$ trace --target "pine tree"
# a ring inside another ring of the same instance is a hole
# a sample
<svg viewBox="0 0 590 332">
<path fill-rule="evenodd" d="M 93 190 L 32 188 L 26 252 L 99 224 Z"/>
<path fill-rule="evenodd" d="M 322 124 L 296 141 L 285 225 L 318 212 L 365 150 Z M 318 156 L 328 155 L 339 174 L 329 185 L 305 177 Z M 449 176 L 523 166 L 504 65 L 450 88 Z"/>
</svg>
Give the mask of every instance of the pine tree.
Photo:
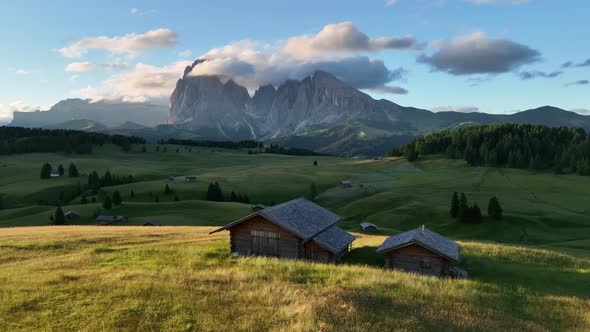
<svg viewBox="0 0 590 332">
<path fill-rule="evenodd" d="M 111 197 L 107 195 L 104 199 L 102 205 L 103 208 L 107 210 L 110 210 L 112 207 L 112 202 Z"/>
<path fill-rule="evenodd" d="M 83 204 L 87 204 L 88 202 L 86 195 L 82 195 L 80 203 Z"/>
<path fill-rule="evenodd" d="M 500 204 L 498 199 L 495 196 L 489 199 L 488 206 L 487 212 L 489 217 L 496 220 L 501 220 L 503 216 L 503 214 L 502 216 L 503 211 Z"/>
<path fill-rule="evenodd" d="M 121 204 L 122 202 L 122 198 L 119 191 L 117 190 L 116 189 L 113 193 L 112 199 L 112 203 L 116 206 Z"/>
<path fill-rule="evenodd" d="M 174 197 L 174 201 L 177 202 L 179 201 L 179 199 L 178 195 L 175 195 Z"/>
<path fill-rule="evenodd" d="M 58 172 L 60 176 L 63 176 L 65 174 L 65 170 L 62 164 L 61 163 L 58 167 Z"/>
<path fill-rule="evenodd" d="M 160 196 L 156 195 L 154 201 L 155 203 L 159 203 L 159 197 Z"/>
<path fill-rule="evenodd" d="M 452 196 L 450 212 L 451 217 L 453 218 L 457 218 L 459 213 L 460 205 L 458 194 L 457 192 L 454 192 Z"/>
<path fill-rule="evenodd" d="M 167 195 L 171 193 L 171 191 L 168 184 L 166 184 L 165 187 L 164 193 Z"/>
<path fill-rule="evenodd" d="M 3 195 L 1 193 L 0 196 L 0 210 L 4 209 Z"/>
<path fill-rule="evenodd" d="M 132 198 L 136 197 L 135 196 L 134 190 L 131 190 L 130 193 L 130 197 Z"/>
<path fill-rule="evenodd" d="M 77 177 L 79 176 L 79 172 L 76 166 L 73 162 L 71 162 L 68 169 L 68 176 L 71 177 Z"/>
<path fill-rule="evenodd" d="M 145 152 L 143 153 L 147 152 L 147 149 L 145 143 L 143 146 L 142 144 L 142 152 Z"/>
<path fill-rule="evenodd" d="M 50 174 L 52 170 L 52 168 L 50 164 L 46 162 L 42 167 L 41 169 L 40 176 L 41 179 L 48 179 L 50 178 Z"/>
<path fill-rule="evenodd" d="M 314 160 L 313 165 L 315 166 L 319 165 L 318 164 L 317 160 Z"/>
<path fill-rule="evenodd" d="M 54 224 L 57 225 L 64 225 L 65 223 L 65 218 L 64 213 L 61 207 L 58 206 L 55 212 L 54 219 Z"/>
<path fill-rule="evenodd" d="M 316 185 L 315 182 L 312 182 L 310 186 L 310 198 L 312 201 L 315 200 L 316 197 L 318 193 L 318 190 Z"/>
<path fill-rule="evenodd" d="M 230 195 L 230 201 L 234 202 L 238 201 L 237 197 L 234 191 L 232 191 Z"/>
<path fill-rule="evenodd" d="M 111 174 L 110 171 L 106 171 L 104 176 L 102 180 L 102 185 L 105 186 L 111 186 L 113 183 L 113 179 Z"/>
<path fill-rule="evenodd" d="M 460 194 L 459 207 L 457 215 L 458 220 L 462 222 L 466 221 L 467 218 L 469 213 L 469 205 L 468 207 L 466 195 L 463 192 Z"/>
</svg>

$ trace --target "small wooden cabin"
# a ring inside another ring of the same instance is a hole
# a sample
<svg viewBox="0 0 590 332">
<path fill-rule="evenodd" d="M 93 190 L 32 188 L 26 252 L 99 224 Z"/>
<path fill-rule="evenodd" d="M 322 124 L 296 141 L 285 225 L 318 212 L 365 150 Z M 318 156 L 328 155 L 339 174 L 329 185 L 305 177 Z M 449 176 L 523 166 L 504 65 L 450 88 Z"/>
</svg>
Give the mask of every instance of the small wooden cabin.
<svg viewBox="0 0 590 332">
<path fill-rule="evenodd" d="M 151 220 L 143 224 L 143 226 L 161 226 L 161 222 L 157 220 Z"/>
<path fill-rule="evenodd" d="M 348 251 L 355 237 L 335 225 L 341 217 L 303 198 L 299 198 L 284 203 L 263 209 L 233 222 L 210 233 L 211 234 L 225 230 L 230 230 L 230 249 L 232 253 L 247 256 L 270 256 L 297 259 L 306 259 L 324 262 L 338 262 Z"/>
<path fill-rule="evenodd" d="M 76 213 L 78 212 L 70 211 L 68 211 L 64 213 L 64 217 L 69 220 L 78 219 L 80 218 L 80 214 Z"/>
<path fill-rule="evenodd" d="M 340 181 L 339 182 L 339 186 L 344 189 L 344 188 L 348 188 L 352 187 L 352 181 L 348 180 L 342 180 Z"/>
<path fill-rule="evenodd" d="M 377 231 L 377 226 L 374 224 L 366 222 L 364 222 L 360 224 L 360 225 L 363 231 Z"/>
<path fill-rule="evenodd" d="M 392 236 L 386 239 L 376 252 L 384 254 L 385 258 L 385 268 L 396 269 L 404 271 L 437 276 L 450 276 L 452 272 L 451 268 L 453 263 L 459 262 L 460 247 L 457 243 L 443 236 L 429 230 L 423 225 L 422 227 Z"/>
<path fill-rule="evenodd" d="M 185 179 L 186 182 L 195 182 L 197 181 L 197 177 L 195 176 L 186 176 Z"/>
</svg>

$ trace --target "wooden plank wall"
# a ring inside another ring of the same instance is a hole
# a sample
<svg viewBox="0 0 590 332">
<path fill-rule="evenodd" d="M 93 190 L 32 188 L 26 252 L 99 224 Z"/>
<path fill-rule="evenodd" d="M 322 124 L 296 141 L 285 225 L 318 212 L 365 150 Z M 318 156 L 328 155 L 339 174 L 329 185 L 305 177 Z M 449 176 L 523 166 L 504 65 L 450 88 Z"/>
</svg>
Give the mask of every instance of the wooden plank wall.
<svg viewBox="0 0 590 332">
<path fill-rule="evenodd" d="M 417 244 L 413 244 L 402 248 L 390 251 L 385 253 L 385 268 L 397 269 L 409 272 L 414 272 L 423 274 L 440 276 L 448 274 L 450 263 L 446 258 Z M 424 259 L 430 259 L 431 263 L 431 268 L 423 268 L 420 262 Z"/>
<path fill-rule="evenodd" d="M 301 258 L 300 242 L 301 242 L 300 238 L 286 230 L 277 226 L 271 222 L 260 216 L 255 216 L 251 219 L 243 222 L 230 229 L 230 250 L 241 255 L 251 255 L 251 239 L 250 235 L 252 230 L 271 232 L 276 233 L 280 235 L 279 246 L 279 256 L 289 258 Z"/>
</svg>

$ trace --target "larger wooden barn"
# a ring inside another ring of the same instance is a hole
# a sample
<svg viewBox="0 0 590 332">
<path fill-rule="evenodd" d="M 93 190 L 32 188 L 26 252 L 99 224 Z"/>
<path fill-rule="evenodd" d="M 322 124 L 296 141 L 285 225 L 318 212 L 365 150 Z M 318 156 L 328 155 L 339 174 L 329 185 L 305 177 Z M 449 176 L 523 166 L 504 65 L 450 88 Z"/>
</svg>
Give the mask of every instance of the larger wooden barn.
<svg viewBox="0 0 590 332">
<path fill-rule="evenodd" d="M 306 259 L 325 262 L 338 262 L 348 251 L 355 237 L 335 225 L 341 217 L 303 198 L 299 198 L 281 204 L 263 209 L 213 231 L 210 234 L 226 230 L 230 231 L 230 252 L 242 255 L 252 255 L 282 257 L 296 259 Z"/>
<path fill-rule="evenodd" d="M 452 264 L 459 261 L 460 247 L 457 243 L 443 236 L 429 230 L 424 225 L 422 227 L 392 236 L 386 239 L 376 252 L 385 254 L 385 268 L 389 268 L 429 275 L 442 276 L 450 276 L 452 271 L 451 268 Z"/>
</svg>

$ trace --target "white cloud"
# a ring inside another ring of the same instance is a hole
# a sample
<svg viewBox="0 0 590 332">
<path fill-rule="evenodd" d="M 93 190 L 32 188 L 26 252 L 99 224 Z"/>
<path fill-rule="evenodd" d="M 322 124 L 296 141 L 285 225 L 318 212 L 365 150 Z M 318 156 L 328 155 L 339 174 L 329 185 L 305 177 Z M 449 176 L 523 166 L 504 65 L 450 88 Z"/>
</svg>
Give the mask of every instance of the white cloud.
<svg viewBox="0 0 590 332">
<path fill-rule="evenodd" d="M 321 31 L 314 35 L 310 36 L 309 35 L 299 36 L 289 38 L 282 50 L 283 53 L 296 57 L 304 59 L 327 53 L 340 52 L 372 52 L 390 49 L 410 49 L 416 47 L 416 41 L 414 37 L 410 35 L 399 37 L 386 37 L 370 38 L 364 33 L 358 30 L 351 21 L 325 25 Z"/>
<path fill-rule="evenodd" d="M 81 72 L 81 73 L 93 71 L 96 67 L 90 62 L 74 62 L 69 64 L 65 67 L 65 71 L 68 72 Z"/>
<path fill-rule="evenodd" d="M 80 76 L 77 74 L 73 74 L 75 75 L 70 76 L 70 80 L 74 81 L 79 79 Z"/>
<path fill-rule="evenodd" d="M 42 107 L 38 105 L 33 106 L 28 104 L 22 100 L 17 100 L 5 106 L 5 105 L 0 104 L 0 122 L 8 122 L 12 119 L 14 111 L 25 112 L 30 112 L 38 110 Z"/>
<path fill-rule="evenodd" d="M 541 54 L 537 51 L 526 46 L 507 39 L 495 38 L 489 38 L 483 32 L 477 31 L 476 32 L 447 41 L 441 41 L 439 40 L 430 42 L 429 46 L 439 48 L 434 54 L 430 55 L 423 54 L 418 57 L 417 61 L 431 66 L 433 70 L 444 71 L 454 75 L 487 74 L 496 74 L 508 72 L 526 64 L 532 63 L 540 60 Z"/>
<path fill-rule="evenodd" d="M 397 4 L 398 0 L 387 0 L 386 2 L 386 6 L 392 6 L 396 4 Z"/>
<path fill-rule="evenodd" d="M 22 69 L 17 69 L 15 72 L 16 75 L 27 75 L 30 73 L 26 70 Z"/>
<path fill-rule="evenodd" d="M 151 49 L 160 48 L 170 48 L 176 46 L 176 33 L 168 29 L 158 29 L 156 30 L 151 30 L 141 34 L 128 34 L 121 36 L 108 37 L 104 36 L 80 39 L 71 43 L 66 47 L 59 49 L 61 55 L 68 58 L 79 58 L 85 56 L 90 49 L 99 49 L 108 51 L 115 54 L 125 54 L 130 57 L 136 56 L 140 53 Z"/>
<path fill-rule="evenodd" d="M 169 97 L 173 90 L 177 81 L 182 74 L 185 67 L 192 63 L 188 61 L 180 61 L 171 65 L 162 67 L 154 66 L 141 63 L 136 64 L 134 68 L 128 72 L 121 74 L 115 75 L 102 82 L 99 87 L 87 87 L 70 92 L 75 96 L 96 101 L 107 99 L 108 100 L 121 100 L 125 102 L 143 102 L 155 98 L 165 98 Z"/>
<path fill-rule="evenodd" d="M 468 113 L 479 112 L 479 108 L 474 106 L 443 106 L 439 107 L 435 107 L 431 109 L 429 109 L 433 112 L 451 112 Z"/>
</svg>

